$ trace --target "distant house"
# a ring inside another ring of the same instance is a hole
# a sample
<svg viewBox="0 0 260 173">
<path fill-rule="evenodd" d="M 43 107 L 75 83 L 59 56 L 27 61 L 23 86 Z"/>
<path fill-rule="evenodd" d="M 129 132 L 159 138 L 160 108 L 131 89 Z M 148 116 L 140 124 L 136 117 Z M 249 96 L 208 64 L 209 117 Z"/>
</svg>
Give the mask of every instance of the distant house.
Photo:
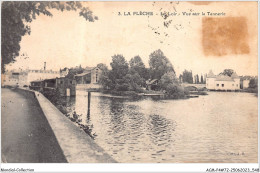
<svg viewBox="0 0 260 173">
<path fill-rule="evenodd" d="M 74 76 L 76 81 L 76 89 L 88 89 L 90 88 L 97 89 L 101 87 L 99 84 L 99 80 L 102 73 L 102 70 L 100 68 L 96 67 L 88 67 L 82 72 L 84 73 L 77 74 Z"/>
<path fill-rule="evenodd" d="M 46 70 L 32 70 L 26 69 L 28 70 L 15 70 L 7 71 L 2 75 L 4 75 L 4 79 L 2 85 L 3 86 L 19 86 L 30 85 L 30 82 L 34 81 L 38 81 L 46 79 L 60 77 L 60 73 L 58 71 Z"/>
<path fill-rule="evenodd" d="M 87 67 L 83 72 L 83 73 L 75 75 L 75 78 L 77 82 L 77 84 L 97 84 L 99 82 L 100 76 L 102 72 L 100 68 L 96 67 Z"/>
<path fill-rule="evenodd" d="M 240 79 L 238 75 L 234 72 L 231 76 L 231 77 L 225 75 L 219 74 L 221 75 L 214 75 L 214 74 L 211 70 L 207 76 L 206 81 L 206 88 L 210 90 L 230 91 L 240 90 Z"/>
<path fill-rule="evenodd" d="M 30 82 L 30 89 L 31 89 L 42 92 L 57 91 L 59 92 L 60 96 L 75 96 L 76 94 L 76 83 L 74 79 L 70 79 L 66 77 L 62 77 L 60 78 L 54 78 L 42 80 L 34 81 Z"/>
<path fill-rule="evenodd" d="M 60 70 L 60 77 L 65 77 L 67 74 L 68 76 L 69 70 L 66 66 L 64 69 Z"/>
<path fill-rule="evenodd" d="M 154 79 L 152 80 L 150 79 L 146 81 L 146 89 L 149 90 L 158 90 L 158 86 L 159 80 L 158 79 Z"/>
</svg>

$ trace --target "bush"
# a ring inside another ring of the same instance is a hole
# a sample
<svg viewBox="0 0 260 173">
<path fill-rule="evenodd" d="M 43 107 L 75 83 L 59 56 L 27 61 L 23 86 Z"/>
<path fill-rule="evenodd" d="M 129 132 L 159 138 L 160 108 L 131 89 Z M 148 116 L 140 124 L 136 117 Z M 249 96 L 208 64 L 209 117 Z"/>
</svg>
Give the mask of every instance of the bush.
<svg viewBox="0 0 260 173">
<path fill-rule="evenodd" d="M 248 88 L 244 89 L 245 92 L 254 93 L 258 93 L 258 88 Z"/>
<path fill-rule="evenodd" d="M 176 98 L 176 99 L 180 98 L 184 98 L 185 94 L 184 93 L 184 88 L 175 84 L 169 84 L 166 88 L 166 96 L 169 98 Z"/>
</svg>

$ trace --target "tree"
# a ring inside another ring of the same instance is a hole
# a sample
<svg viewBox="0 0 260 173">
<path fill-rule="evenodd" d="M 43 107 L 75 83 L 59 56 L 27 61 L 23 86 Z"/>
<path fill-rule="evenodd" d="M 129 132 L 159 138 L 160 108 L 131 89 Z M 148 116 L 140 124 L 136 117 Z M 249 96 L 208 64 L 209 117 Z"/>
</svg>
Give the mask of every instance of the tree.
<svg viewBox="0 0 260 173">
<path fill-rule="evenodd" d="M 108 71 L 108 69 L 107 65 L 103 64 L 104 63 L 100 63 L 96 66 L 102 71 Z"/>
<path fill-rule="evenodd" d="M 139 55 L 136 56 L 130 59 L 132 60 L 129 61 L 130 69 L 131 70 L 133 70 L 137 72 L 140 76 L 141 77 L 144 79 L 148 79 L 149 77 L 149 72 L 147 71 L 143 62 Z"/>
<path fill-rule="evenodd" d="M 193 83 L 193 80 L 192 71 L 187 71 L 186 68 L 183 72 L 182 78 L 183 76 L 183 82 L 192 83 Z"/>
<path fill-rule="evenodd" d="M 220 74 L 231 77 L 234 72 L 234 70 L 230 69 L 224 69 L 224 71 L 220 73 Z"/>
<path fill-rule="evenodd" d="M 169 72 L 173 72 L 175 75 L 175 72 L 171 63 L 168 59 L 159 48 L 158 50 L 157 50 L 150 54 L 149 58 L 150 72 L 151 73 L 150 75 L 152 79 L 161 79 L 161 78 L 165 73 Z"/>
<path fill-rule="evenodd" d="M 104 89 L 114 89 L 115 87 L 115 82 L 113 82 L 111 78 L 112 74 L 111 76 L 111 71 L 107 70 L 108 71 L 102 71 L 99 82 L 100 82 L 100 83 Z"/>
<path fill-rule="evenodd" d="M 132 91 L 136 91 L 140 89 L 140 87 L 144 84 L 144 80 L 139 74 L 135 72 L 136 73 L 129 73 L 125 76 L 124 80 L 125 78 L 125 84 L 126 82 L 128 86 L 128 90 Z M 134 72 L 133 70 L 132 72 Z"/>
<path fill-rule="evenodd" d="M 112 61 L 110 64 L 112 69 L 113 70 L 109 71 L 106 66 L 99 64 L 98 67 L 105 69 L 103 70 L 100 79 L 100 83 L 101 83 L 104 89 L 114 90 L 121 91 L 127 91 L 129 88 L 128 84 L 126 80 L 126 75 L 128 74 L 129 70 L 128 64 L 124 57 L 121 55 L 116 55 L 112 56 Z"/>
<path fill-rule="evenodd" d="M 79 67 L 71 68 L 69 70 L 68 74 L 65 76 L 70 79 L 74 79 L 74 76 L 77 74 L 83 73 L 84 69 L 80 66 Z"/>
<path fill-rule="evenodd" d="M 182 84 L 183 82 L 183 75 L 181 73 L 179 76 L 179 80 Z"/>
<path fill-rule="evenodd" d="M 53 9 L 63 11 L 68 11 L 72 10 L 75 11 L 79 11 L 79 15 L 83 17 L 88 21 L 93 22 L 98 19 L 97 16 L 94 16 L 92 11 L 90 11 L 88 7 L 83 7 L 81 2 L 71 1 L 43 1 L 45 2 L 39 1 L 20 1 L 22 2 L 14 1 L 2 1 L 1 18 L 1 50 L 2 48 L 1 54 L 2 64 L 1 68 L 2 74 L 5 70 L 5 65 L 15 61 L 15 57 L 19 56 L 20 46 L 20 42 L 23 36 L 32 32 L 28 24 L 34 20 L 41 14 L 49 16 L 52 16 L 52 13 L 48 10 Z"/>
<path fill-rule="evenodd" d="M 250 78 L 249 84 L 249 88 L 258 88 L 258 82 L 256 78 L 252 78 L 251 80 Z"/>
<path fill-rule="evenodd" d="M 161 78 L 159 84 L 160 82 L 160 86 L 162 90 L 163 90 L 167 92 L 165 93 L 167 97 L 172 98 L 180 98 L 184 96 L 184 90 L 180 85 L 179 87 L 178 80 L 175 75 L 175 73 L 171 72 L 167 73 L 165 73 Z"/>
<path fill-rule="evenodd" d="M 117 79 L 121 79 L 128 73 L 129 67 L 127 62 L 123 56 L 121 55 L 115 55 L 113 56 L 112 57 L 112 62 L 110 64 L 112 68 L 112 69 L 111 73 L 112 71 L 113 78 Z"/>
<path fill-rule="evenodd" d="M 172 84 L 176 85 L 180 84 L 178 82 L 177 76 L 176 78 L 175 73 L 171 72 L 167 73 L 165 73 L 161 78 L 159 82 L 160 86 L 161 89 L 166 90 L 167 90 L 168 85 Z"/>
</svg>

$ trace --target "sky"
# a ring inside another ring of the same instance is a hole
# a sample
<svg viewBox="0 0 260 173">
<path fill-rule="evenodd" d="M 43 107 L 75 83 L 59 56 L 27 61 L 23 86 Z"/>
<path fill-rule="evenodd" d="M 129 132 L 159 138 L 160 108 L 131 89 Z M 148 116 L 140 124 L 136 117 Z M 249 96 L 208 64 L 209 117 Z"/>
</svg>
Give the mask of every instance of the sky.
<svg viewBox="0 0 260 173">
<path fill-rule="evenodd" d="M 149 67 L 149 55 L 157 49 L 161 49 L 167 58 L 171 61 L 178 76 L 185 69 L 192 70 L 193 74 L 203 74 L 208 73 L 210 69 L 216 74 L 228 68 L 236 71 L 238 75 L 258 75 L 257 24 L 257 2 L 207 2 L 203 3 L 189 2 L 91 2 L 83 2 L 83 5 L 89 7 L 100 20 L 93 22 L 88 22 L 76 12 L 72 11 L 66 12 L 62 12 L 55 10 L 51 10 L 53 17 L 40 15 L 30 24 L 31 28 L 31 35 L 27 35 L 22 38 L 21 45 L 20 55 L 25 54 L 27 58 L 24 56 L 17 57 L 17 61 L 11 65 L 7 65 L 7 69 L 42 69 L 45 61 L 47 64 L 47 69 L 58 70 L 65 67 L 86 66 L 95 66 L 99 63 L 103 63 L 109 66 L 113 55 L 118 54 L 122 54 L 128 61 L 138 54 L 142 59 L 147 67 Z M 153 16 L 143 15 L 133 15 L 134 12 L 141 12 L 153 12 Z M 161 16 L 161 12 L 168 12 L 172 14 L 176 12 L 176 16 L 172 15 L 165 19 Z M 207 12 L 218 13 L 225 13 L 225 15 L 216 16 L 216 15 L 209 16 Z M 182 15 L 185 13 L 201 13 L 198 15 Z M 164 22 L 170 22 L 168 27 L 164 27 Z M 129 12 L 132 15 L 123 15 Z M 118 16 L 118 11 L 122 14 Z M 203 11 L 206 15 L 202 16 Z"/>
</svg>

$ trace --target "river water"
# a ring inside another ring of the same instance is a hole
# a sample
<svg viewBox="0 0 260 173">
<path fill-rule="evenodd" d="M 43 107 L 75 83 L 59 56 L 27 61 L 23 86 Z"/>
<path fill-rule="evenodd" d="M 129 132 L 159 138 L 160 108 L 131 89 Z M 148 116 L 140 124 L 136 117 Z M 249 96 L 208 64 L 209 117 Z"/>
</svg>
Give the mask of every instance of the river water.
<svg viewBox="0 0 260 173">
<path fill-rule="evenodd" d="M 196 162 L 203 163 L 209 163 L 253 162 L 257 163 L 258 131 L 258 118 L 257 97 L 249 93 L 225 92 L 208 92 L 208 95 L 197 98 L 174 100 L 161 100 L 148 97 L 143 99 L 135 100 L 124 98 L 116 98 L 99 93 L 92 93 L 91 98 L 90 115 L 87 116 L 88 95 L 86 91 L 77 91 L 77 96 L 74 98 L 63 98 L 62 103 L 69 112 L 75 112 L 81 115 L 82 123 L 90 126 L 92 130 L 92 134 L 96 135 L 95 142 L 105 149 L 113 158 L 119 162 L 130 163 L 136 162 L 140 163 L 156 163 L 160 162 L 171 163 L 192 163 Z"/>
</svg>

